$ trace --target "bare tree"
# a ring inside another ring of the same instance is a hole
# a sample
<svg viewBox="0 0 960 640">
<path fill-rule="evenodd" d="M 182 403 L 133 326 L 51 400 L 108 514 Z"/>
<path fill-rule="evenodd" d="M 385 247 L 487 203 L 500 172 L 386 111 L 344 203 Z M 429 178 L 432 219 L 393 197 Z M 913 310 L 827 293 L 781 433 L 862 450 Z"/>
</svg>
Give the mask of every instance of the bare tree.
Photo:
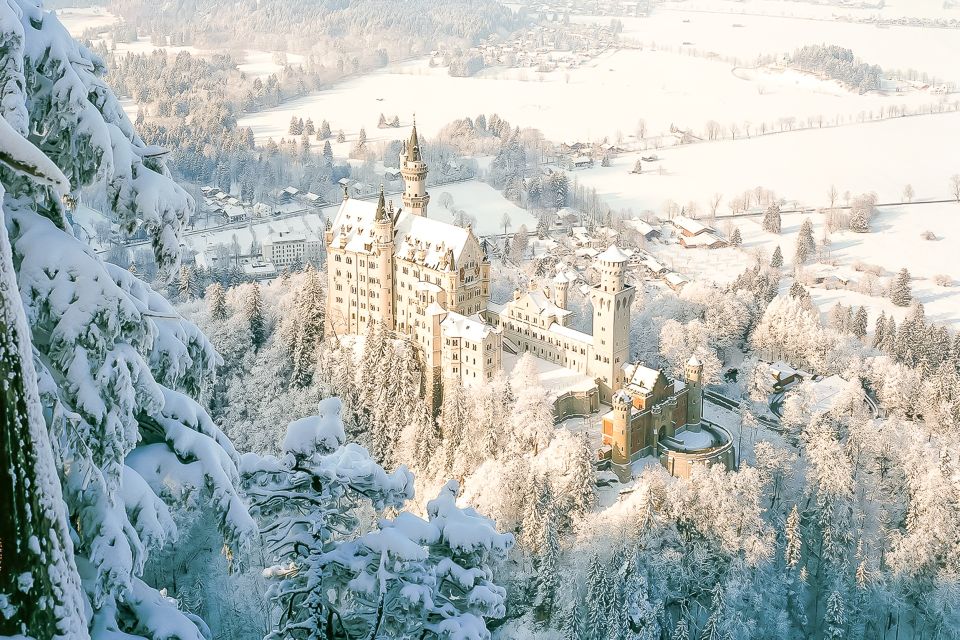
<svg viewBox="0 0 960 640">
<path fill-rule="evenodd" d="M 714 193 L 711 197 L 709 201 L 709 205 L 711 213 L 711 217 L 714 218 L 716 217 L 718 208 L 720 203 L 722 199 L 722 194 L 718 193 Z"/>
<path fill-rule="evenodd" d="M 642 140 L 646 138 L 647 130 L 647 122 L 642 118 L 638 120 L 636 128 L 636 135 L 639 140 Z"/>
<path fill-rule="evenodd" d="M 501 226 L 503 226 L 504 230 L 504 235 L 506 235 L 511 225 L 511 220 L 508 212 L 504 212 L 500 222 Z"/>
<path fill-rule="evenodd" d="M 830 208 L 831 210 L 835 208 L 835 204 L 838 196 L 838 191 L 835 185 L 832 184 L 828 192 L 828 199 L 830 203 Z"/>
<path fill-rule="evenodd" d="M 957 202 L 960 202 L 960 174 L 955 174 L 950 178 L 952 193 Z"/>
<path fill-rule="evenodd" d="M 914 189 L 911 184 L 907 184 L 904 188 L 903 193 L 903 197 L 906 202 L 912 202 L 915 194 Z"/>
</svg>

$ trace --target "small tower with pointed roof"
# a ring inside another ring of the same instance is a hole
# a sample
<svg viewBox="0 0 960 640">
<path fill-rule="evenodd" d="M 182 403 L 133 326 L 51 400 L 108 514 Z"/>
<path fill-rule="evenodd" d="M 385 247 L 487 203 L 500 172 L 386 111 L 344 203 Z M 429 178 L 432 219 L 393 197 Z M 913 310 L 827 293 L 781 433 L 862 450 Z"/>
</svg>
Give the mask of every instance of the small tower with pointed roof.
<svg viewBox="0 0 960 640">
<path fill-rule="evenodd" d="M 413 126 L 410 137 L 400 159 L 400 171 L 405 183 L 405 187 L 402 197 L 404 210 L 414 215 L 426 217 L 430 197 L 426 189 L 427 166 L 422 157 L 421 149 L 414 116 Z"/>
<path fill-rule="evenodd" d="M 392 205 L 388 208 L 385 202 L 383 185 L 381 185 L 377 207 L 374 219 L 374 233 L 376 248 L 376 275 L 379 294 L 376 311 L 371 309 L 371 320 L 378 314 L 386 327 L 393 329 L 395 317 L 394 311 L 393 278 L 394 220 Z"/>
</svg>

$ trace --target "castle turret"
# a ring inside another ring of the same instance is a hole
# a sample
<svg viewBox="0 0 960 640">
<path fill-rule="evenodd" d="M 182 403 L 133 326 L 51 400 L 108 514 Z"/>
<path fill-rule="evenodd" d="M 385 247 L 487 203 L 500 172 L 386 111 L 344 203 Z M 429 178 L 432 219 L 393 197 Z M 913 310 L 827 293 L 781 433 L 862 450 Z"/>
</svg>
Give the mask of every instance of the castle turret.
<svg viewBox="0 0 960 640">
<path fill-rule="evenodd" d="M 632 437 L 632 399 L 626 391 L 620 391 L 612 397 L 611 426 L 611 461 L 614 465 L 629 466 L 631 459 L 631 453 L 630 449 Z"/>
<path fill-rule="evenodd" d="M 589 373 L 597 378 L 601 402 L 611 402 L 612 394 L 623 387 L 623 367 L 628 361 L 630 351 L 629 334 L 630 313 L 635 294 L 635 287 L 625 284 L 625 270 L 628 257 L 614 244 L 596 258 L 595 268 L 600 274 L 599 282 L 592 288 L 591 297 L 593 308 L 593 356 L 589 363 Z"/>
<path fill-rule="evenodd" d="M 687 389 L 687 424 L 692 425 L 699 425 L 702 418 L 703 396 L 703 365 L 696 356 L 692 356 L 685 365 L 684 370 Z"/>
<path fill-rule="evenodd" d="M 569 281 L 563 263 L 557 265 L 557 273 L 553 280 L 554 300 L 555 304 L 562 309 L 567 310 Z"/>
<path fill-rule="evenodd" d="M 426 217 L 430 197 L 426 189 L 427 165 L 423 160 L 415 120 L 405 151 L 401 154 L 400 171 L 405 183 L 405 187 L 402 198 L 404 210 L 411 214 Z"/>
<path fill-rule="evenodd" d="M 385 200 L 382 184 L 374 220 L 374 232 L 376 244 L 376 275 L 379 292 L 378 307 L 379 316 L 387 328 L 394 329 L 395 323 L 392 270 L 393 263 L 394 217 L 392 211 L 392 202 L 388 210 Z M 371 312 L 371 318 L 375 315 Z"/>
</svg>

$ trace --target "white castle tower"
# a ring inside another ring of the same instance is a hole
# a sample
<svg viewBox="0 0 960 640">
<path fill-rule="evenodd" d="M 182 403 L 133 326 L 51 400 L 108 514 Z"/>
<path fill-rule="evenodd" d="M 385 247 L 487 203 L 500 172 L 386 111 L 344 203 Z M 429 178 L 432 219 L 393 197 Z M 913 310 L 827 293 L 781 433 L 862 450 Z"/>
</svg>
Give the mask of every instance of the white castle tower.
<svg viewBox="0 0 960 640">
<path fill-rule="evenodd" d="M 594 359 L 592 363 L 593 374 L 599 379 L 600 400 L 610 404 L 613 393 L 623 387 L 623 367 L 629 360 L 629 335 L 630 309 L 635 296 L 635 287 L 625 284 L 625 268 L 628 258 L 615 244 L 596 257 L 595 268 L 599 271 L 600 279 L 590 292 L 593 309 L 593 345 Z"/>
<path fill-rule="evenodd" d="M 412 130 L 404 152 L 400 159 L 400 171 L 405 183 L 405 187 L 402 197 L 404 211 L 421 216 L 426 217 L 430 196 L 427 192 L 426 187 L 427 166 L 422 158 L 415 120 L 414 120 Z"/>
<path fill-rule="evenodd" d="M 694 355 L 686 363 L 684 369 L 686 384 L 688 389 L 687 402 L 687 424 L 699 426 L 702 418 L 703 398 L 703 365 L 698 358 Z"/>
<path fill-rule="evenodd" d="M 380 193 L 374 220 L 374 230 L 376 245 L 375 257 L 377 270 L 376 271 L 379 288 L 379 306 L 380 318 L 387 327 L 391 329 L 395 327 L 393 280 L 394 216 L 392 202 L 389 208 L 385 205 L 383 186 L 381 185 Z M 371 311 L 371 319 L 374 317 Z"/>
</svg>

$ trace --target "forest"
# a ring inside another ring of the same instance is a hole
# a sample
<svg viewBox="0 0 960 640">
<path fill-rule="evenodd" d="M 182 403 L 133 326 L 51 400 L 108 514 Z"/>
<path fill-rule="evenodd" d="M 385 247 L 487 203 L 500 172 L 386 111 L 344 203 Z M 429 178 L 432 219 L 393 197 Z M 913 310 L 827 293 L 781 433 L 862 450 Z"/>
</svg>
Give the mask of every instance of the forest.
<svg viewBox="0 0 960 640">
<path fill-rule="evenodd" d="M 171 287 L 180 270 L 180 239 L 197 206 L 123 112 L 99 57 L 70 38 L 54 16 L 23 0 L 0 3 L 0 37 L 9 62 L 0 68 L 5 95 L 0 112 L 0 369 L 3 427 L 0 437 L 0 495 L 11 497 L 0 527 L 0 636 L 20 639 L 491 638 L 638 640 L 960 638 L 960 336 L 926 317 L 905 270 L 892 278 L 890 298 L 908 311 L 904 321 L 878 320 L 870 336 L 860 312 L 838 306 L 826 325 L 800 282 L 782 291 L 783 261 L 761 255 L 728 287 L 694 282 L 680 293 L 646 286 L 631 310 L 632 357 L 675 372 L 692 353 L 702 358 L 710 384 L 738 358 L 740 467 L 698 467 L 689 480 L 674 479 L 658 464 L 645 467 L 622 493 L 599 474 L 586 433 L 554 424 L 551 405 L 529 355 L 485 387 L 450 386 L 436 418 L 421 399 L 424 376 L 412 342 L 373 323 L 362 337 L 325 334 L 326 277 L 311 265 L 266 283 Z M 73 233 L 68 218 L 82 191 L 99 187 L 117 224 L 146 229 L 157 270 L 150 278 L 106 261 Z M 780 432 L 762 428 L 756 419 L 769 399 L 755 385 L 761 359 L 786 359 L 818 376 L 841 375 L 846 386 L 826 404 L 803 392 L 786 395 Z M 524 164 L 521 131 L 492 123 L 471 121 L 469 139 L 498 138 L 494 178 L 509 183 Z M 794 252 L 809 260 L 818 243 L 802 233 Z M 542 196 L 555 204 L 560 180 Z M 779 227 L 779 214 L 771 209 L 767 224 Z"/>
</svg>

